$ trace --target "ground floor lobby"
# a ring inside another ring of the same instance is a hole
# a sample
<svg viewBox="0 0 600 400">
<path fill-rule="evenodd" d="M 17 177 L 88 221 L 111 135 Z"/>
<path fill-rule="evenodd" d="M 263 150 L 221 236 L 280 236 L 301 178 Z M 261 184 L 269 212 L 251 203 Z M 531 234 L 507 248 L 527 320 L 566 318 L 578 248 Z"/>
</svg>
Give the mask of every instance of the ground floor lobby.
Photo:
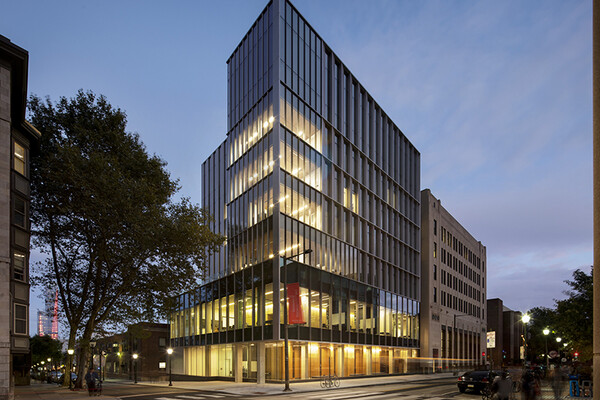
<svg viewBox="0 0 600 400">
<path fill-rule="evenodd" d="M 289 367 L 290 379 L 298 381 L 316 379 L 321 376 L 332 374 L 342 378 L 353 377 L 412 373 L 420 371 L 418 350 L 410 348 L 299 341 L 289 341 Z M 259 383 L 284 380 L 285 355 L 283 341 L 262 342 L 176 347 L 173 357 L 173 373 L 193 377 L 219 377 L 232 379 L 237 382 L 248 381 L 255 381 Z"/>
</svg>

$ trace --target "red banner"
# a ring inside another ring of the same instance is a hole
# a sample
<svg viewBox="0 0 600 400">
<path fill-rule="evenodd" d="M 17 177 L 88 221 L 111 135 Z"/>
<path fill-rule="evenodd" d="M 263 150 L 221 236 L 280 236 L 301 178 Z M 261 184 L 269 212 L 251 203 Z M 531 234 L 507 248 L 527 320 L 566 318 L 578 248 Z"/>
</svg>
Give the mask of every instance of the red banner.
<svg viewBox="0 0 600 400">
<path fill-rule="evenodd" d="M 302 307 L 300 299 L 299 287 L 299 283 L 291 283 L 287 285 L 288 303 L 289 301 L 288 314 L 288 318 L 289 324 L 301 324 L 305 323 L 303 318 Z"/>
</svg>

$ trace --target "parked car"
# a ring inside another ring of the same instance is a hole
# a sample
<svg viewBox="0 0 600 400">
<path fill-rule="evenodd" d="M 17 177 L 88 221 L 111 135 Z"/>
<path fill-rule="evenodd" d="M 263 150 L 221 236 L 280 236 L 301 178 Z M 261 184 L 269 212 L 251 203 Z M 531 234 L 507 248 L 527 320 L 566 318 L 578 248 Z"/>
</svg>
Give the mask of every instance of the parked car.
<svg viewBox="0 0 600 400">
<path fill-rule="evenodd" d="M 62 376 L 63 375 L 62 372 L 54 370 L 53 370 L 49 372 L 47 376 L 47 383 L 58 383 Z"/>
<path fill-rule="evenodd" d="M 476 392 L 480 392 L 487 387 L 487 385 L 491 383 L 495 377 L 501 374 L 501 371 L 493 370 L 492 371 L 486 370 L 477 370 L 471 371 L 465 373 L 461 376 L 458 379 L 457 385 L 460 392 L 463 393 L 468 390 Z"/>
<path fill-rule="evenodd" d="M 71 380 L 74 384 L 77 379 L 77 374 L 75 372 L 71 372 Z M 64 384 L 65 374 L 61 374 L 63 375 L 61 376 L 58 383 L 60 384 Z"/>
</svg>

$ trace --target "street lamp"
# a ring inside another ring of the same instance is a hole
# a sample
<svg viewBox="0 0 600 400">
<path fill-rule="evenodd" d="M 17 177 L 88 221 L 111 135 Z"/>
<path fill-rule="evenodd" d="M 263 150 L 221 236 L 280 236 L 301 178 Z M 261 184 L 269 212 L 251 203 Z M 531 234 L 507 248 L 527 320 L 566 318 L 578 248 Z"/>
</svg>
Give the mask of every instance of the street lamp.
<svg viewBox="0 0 600 400">
<path fill-rule="evenodd" d="M 134 382 L 136 385 L 137 381 L 137 363 L 138 355 L 137 353 L 133 353 L 132 355 L 134 362 Z"/>
<path fill-rule="evenodd" d="M 90 366 L 91 364 L 90 369 L 94 370 L 94 349 L 96 345 L 96 342 L 94 341 L 90 341 L 89 344 L 91 349 Z"/>
<path fill-rule="evenodd" d="M 68 349 L 67 352 L 69 356 L 69 372 L 68 376 L 69 382 L 69 389 L 72 390 L 72 380 L 71 376 L 72 370 L 72 358 L 74 353 L 74 349 Z"/>
<path fill-rule="evenodd" d="M 283 261 L 284 283 L 284 340 L 285 366 L 284 364 L 285 372 L 285 383 L 284 392 L 291 391 L 289 384 L 289 360 L 288 337 L 288 316 L 287 307 L 288 309 L 287 300 L 287 261 L 293 258 L 312 253 L 312 249 L 307 249 L 299 253 L 288 257 L 285 256 L 285 250 L 282 255 Z"/>
<path fill-rule="evenodd" d="M 524 325 L 525 330 L 524 331 L 524 366 L 526 366 L 527 360 L 527 324 L 530 322 L 531 318 L 528 314 L 524 314 L 521 319 Z"/>
<path fill-rule="evenodd" d="M 546 365 L 547 369 L 545 370 L 548 371 L 549 369 L 549 361 L 548 350 L 547 337 L 551 331 L 547 328 L 546 327 L 543 331 L 543 333 L 545 337 L 545 347 Z"/>
<path fill-rule="evenodd" d="M 169 386 L 172 386 L 172 374 L 171 361 L 171 357 L 174 349 L 169 347 L 167 350 L 169 366 Z"/>
</svg>

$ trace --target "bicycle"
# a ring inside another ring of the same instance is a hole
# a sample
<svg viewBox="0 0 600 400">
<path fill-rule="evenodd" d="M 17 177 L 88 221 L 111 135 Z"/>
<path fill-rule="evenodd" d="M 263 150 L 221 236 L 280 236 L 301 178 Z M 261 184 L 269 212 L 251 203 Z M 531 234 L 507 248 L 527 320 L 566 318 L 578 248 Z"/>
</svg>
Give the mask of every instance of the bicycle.
<svg viewBox="0 0 600 400">
<path fill-rule="evenodd" d="M 321 388 L 325 388 L 338 387 L 340 386 L 340 382 L 338 377 L 334 374 L 335 375 L 327 375 L 321 376 L 320 384 Z"/>
<path fill-rule="evenodd" d="M 492 398 L 492 384 L 490 381 L 480 392 L 482 396 L 482 400 L 491 400 Z"/>
</svg>

